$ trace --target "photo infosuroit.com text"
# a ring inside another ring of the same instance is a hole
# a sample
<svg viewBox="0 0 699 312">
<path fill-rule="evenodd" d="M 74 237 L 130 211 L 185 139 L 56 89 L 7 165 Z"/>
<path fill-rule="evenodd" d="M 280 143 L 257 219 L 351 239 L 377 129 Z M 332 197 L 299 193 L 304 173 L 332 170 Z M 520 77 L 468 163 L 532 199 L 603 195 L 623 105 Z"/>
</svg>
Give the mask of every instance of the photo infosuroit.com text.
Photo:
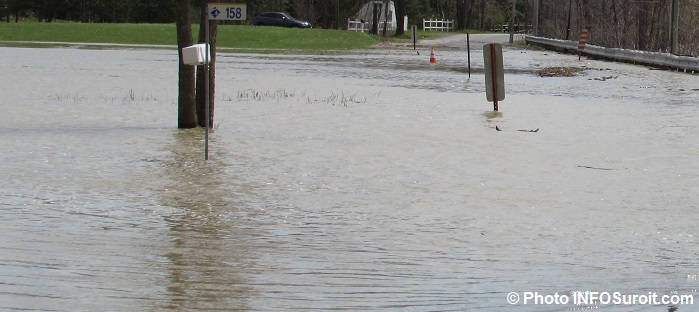
<svg viewBox="0 0 699 312">
<path fill-rule="evenodd" d="M 562 293 L 544 293 L 526 291 L 522 292 L 510 292 L 507 296 L 507 303 L 514 305 L 518 304 L 525 305 L 631 305 L 694 305 L 694 295 L 691 294 L 665 293 L 650 292 L 634 294 L 627 294 L 616 291 L 577 291 Z"/>
</svg>

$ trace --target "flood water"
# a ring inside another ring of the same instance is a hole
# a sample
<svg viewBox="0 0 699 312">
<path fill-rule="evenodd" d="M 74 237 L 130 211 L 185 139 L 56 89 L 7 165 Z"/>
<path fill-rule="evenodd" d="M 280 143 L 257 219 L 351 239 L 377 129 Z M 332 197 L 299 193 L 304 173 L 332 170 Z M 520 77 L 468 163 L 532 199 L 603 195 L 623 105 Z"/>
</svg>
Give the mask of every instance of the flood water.
<svg viewBox="0 0 699 312">
<path fill-rule="evenodd" d="M 438 64 L 429 66 L 429 50 L 404 47 L 325 55 L 278 55 L 220 54 L 217 65 L 215 130 L 211 135 L 211 159 L 204 161 L 203 129 L 177 130 L 177 54 L 171 50 L 113 50 L 0 48 L 0 146 L 0 310 L 83 311 L 225 311 L 334 310 L 397 311 L 563 311 L 593 309 L 612 311 L 697 311 L 697 305 L 538 305 L 508 304 L 508 293 L 571 294 L 577 291 L 620 292 L 624 294 L 695 294 L 699 284 L 698 236 L 699 178 L 699 78 L 693 75 L 593 60 L 578 61 L 578 56 L 505 48 L 506 97 L 496 114 L 484 94 L 482 51 L 475 46 L 469 80 L 465 49 L 436 50 Z M 534 71 L 547 66 L 585 66 L 591 69 L 571 78 L 541 78 Z"/>
</svg>

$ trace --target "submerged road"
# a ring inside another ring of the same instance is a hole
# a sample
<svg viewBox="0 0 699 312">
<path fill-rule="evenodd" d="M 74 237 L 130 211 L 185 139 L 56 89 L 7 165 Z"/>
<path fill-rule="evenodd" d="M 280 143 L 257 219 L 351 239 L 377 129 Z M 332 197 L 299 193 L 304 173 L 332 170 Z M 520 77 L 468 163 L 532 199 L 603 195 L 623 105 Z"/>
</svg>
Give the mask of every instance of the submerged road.
<svg viewBox="0 0 699 312">
<path fill-rule="evenodd" d="M 601 308 L 605 311 L 695 311 L 694 306 L 592 304 L 547 306 L 512 301 L 531 293 L 569 295 L 579 291 L 619 292 L 626 295 L 667 294 L 694 295 L 699 287 L 699 230 L 696 225 L 699 177 L 699 141 L 695 138 L 699 117 L 697 77 L 624 64 L 582 60 L 567 54 L 505 48 L 507 96 L 496 115 L 485 98 L 482 70 L 467 78 L 461 36 L 439 39 L 455 49 L 439 49 L 437 65 L 411 49 L 373 49 L 330 55 L 219 54 L 216 77 L 216 131 L 212 134 L 210 161 L 203 161 L 203 129 L 177 130 L 177 53 L 173 50 L 112 50 L 0 48 L 0 107 L 5 117 L 0 125 L 0 292 L 0 311 L 337 311 L 554 311 Z M 549 66 L 585 66 L 588 70 L 569 78 L 540 78 L 532 71 Z M 476 42 L 502 41 L 505 35 L 473 35 Z M 473 64 L 482 67 L 482 55 L 475 54 Z"/>
<path fill-rule="evenodd" d="M 420 40 L 418 43 L 425 46 L 441 46 L 451 48 L 467 48 L 467 34 L 451 34 L 435 39 Z M 509 42 L 509 34 L 501 34 L 498 33 L 494 34 L 470 34 L 469 36 L 472 44 L 479 43 L 483 44 L 492 43 L 505 43 Z M 515 40 L 517 40 L 522 35 L 515 35 Z"/>
</svg>

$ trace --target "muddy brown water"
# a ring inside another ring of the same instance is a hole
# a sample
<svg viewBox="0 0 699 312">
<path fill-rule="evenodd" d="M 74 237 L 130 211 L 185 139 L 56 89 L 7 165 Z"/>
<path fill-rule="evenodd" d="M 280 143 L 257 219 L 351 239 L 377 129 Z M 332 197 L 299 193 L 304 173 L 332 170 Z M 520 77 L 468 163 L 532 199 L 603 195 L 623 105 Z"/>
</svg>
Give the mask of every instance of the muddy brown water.
<svg viewBox="0 0 699 312">
<path fill-rule="evenodd" d="M 472 78 L 467 78 L 465 52 L 457 48 L 437 50 L 438 65 L 428 65 L 429 52 L 405 48 L 361 51 L 327 56 L 220 54 L 217 71 L 216 128 L 211 136 L 211 160 L 203 161 L 203 130 L 177 130 L 177 55 L 169 50 L 109 50 L 0 48 L 0 100 L 3 118 L 0 127 L 0 310 L 93 311 L 241 310 L 562 311 L 574 308 L 597 308 L 608 311 L 668 311 L 670 305 L 511 305 L 505 300 L 510 292 L 569 293 L 586 290 L 632 294 L 696 294 L 699 272 L 697 226 L 699 171 L 699 81 L 696 76 L 591 60 L 545 52 L 505 49 L 507 97 L 495 114 L 483 93 L 482 57 L 474 51 Z M 570 78 L 540 78 L 534 71 L 548 66 L 584 66 L 590 69 Z M 695 311 L 692 305 L 678 305 L 677 311 Z M 599 76 L 614 76 L 606 81 L 593 80 Z"/>
</svg>

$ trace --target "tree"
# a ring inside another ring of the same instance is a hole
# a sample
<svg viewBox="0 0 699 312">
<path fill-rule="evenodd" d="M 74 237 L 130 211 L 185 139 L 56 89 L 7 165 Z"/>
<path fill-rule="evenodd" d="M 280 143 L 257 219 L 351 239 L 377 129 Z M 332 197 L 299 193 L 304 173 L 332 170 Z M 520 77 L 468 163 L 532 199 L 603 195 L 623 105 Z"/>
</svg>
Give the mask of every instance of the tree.
<svg viewBox="0 0 699 312">
<path fill-rule="evenodd" d="M 175 15 L 172 4 L 172 0 L 129 0 L 130 4 L 129 13 L 131 22 L 144 23 L 170 23 L 173 21 L 171 17 Z"/>
<path fill-rule="evenodd" d="M 193 45 L 190 16 L 190 5 L 189 0 L 177 0 L 177 11 L 176 22 L 179 60 L 179 79 L 178 83 L 179 87 L 178 100 L 178 128 L 192 128 L 197 127 L 197 121 L 195 97 L 195 67 L 183 64 L 182 52 L 182 48 Z"/>
<path fill-rule="evenodd" d="M 395 6 L 397 19 L 396 24 L 397 22 L 396 29 L 396 37 L 403 36 L 406 30 L 407 29 L 404 29 L 406 10 L 406 0 L 398 0 L 395 2 Z"/>
</svg>

